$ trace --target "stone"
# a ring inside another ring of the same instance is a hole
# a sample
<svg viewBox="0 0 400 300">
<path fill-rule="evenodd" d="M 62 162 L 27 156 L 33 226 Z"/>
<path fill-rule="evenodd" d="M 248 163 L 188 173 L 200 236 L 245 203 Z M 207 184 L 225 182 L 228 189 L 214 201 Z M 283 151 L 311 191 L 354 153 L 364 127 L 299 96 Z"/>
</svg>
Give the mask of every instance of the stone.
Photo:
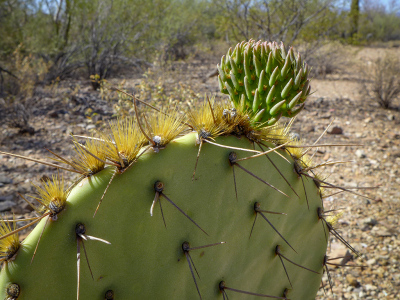
<svg viewBox="0 0 400 300">
<path fill-rule="evenodd" d="M 327 114 L 320 115 L 319 118 L 324 119 L 330 119 L 331 118 L 331 114 L 327 113 Z"/>
<path fill-rule="evenodd" d="M 375 290 L 378 288 L 376 286 L 369 284 L 365 285 L 366 292 L 367 291 Z"/>
<path fill-rule="evenodd" d="M 294 132 L 291 133 L 291 137 L 294 141 L 295 140 L 299 141 L 300 139 L 300 135 L 298 133 Z"/>
<path fill-rule="evenodd" d="M 315 127 L 311 125 L 307 125 L 309 126 L 305 126 L 303 130 L 303 131 L 308 133 L 315 132 Z"/>
<path fill-rule="evenodd" d="M 348 274 L 347 276 L 346 274 L 346 279 L 349 285 L 355 287 L 359 287 L 360 285 L 360 284 L 354 276 L 350 274 Z"/>
<path fill-rule="evenodd" d="M 3 201 L 5 202 L 0 202 L 0 210 L 1 212 L 10 210 L 14 205 L 15 207 L 15 203 L 12 201 Z"/>
<path fill-rule="evenodd" d="M 390 237 L 394 235 L 394 233 L 386 229 L 379 229 L 381 230 L 377 230 L 374 234 L 376 235 L 374 236 L 385 237 Z"/>
<path fill-rule="evenodd" d="M 370 225 L 370 226 L 374 226 L 379 223 L 378 222 L 377 220 L 370 217 L 367 218 L 363 220 L 363 224 Z"/>
<path fill-rule="evenodd" d="M 33 188 L 33 185 L 27 182 L 23 182 L 25 183 L 21 183 L 18 187 L 18 192 L 22 194 L 26 194 L 27 193 L 32 192 Z"/>
<path fill-rule="evenodd" d="M 395 158 L 400 158 L 400 151 L 395 151 L 389 154 L 391 155 L 391 156 Z"/>
<path fill-rule="evenodd" d="M 353 255 L 351 254 L 347 248 L 339 248 L 335 249 L 331 249 L 333 250 L 329 253 L 329 263 L 337 264 L 342 266 L 348 264 L 346 263 L 350 261 L 353 259 Z M 334 258 L 339 258 L 337 259 Z"/>
<path fill-rule="evenodd" d="M 13 183 L 12 182 L 12 180 L 4 175 L 5 174 L 0 174 L 0 183 L 7 184 Z"/>
<path fill-rule="evenodd" d="M 58 118 L 59 114 L 58 115 L 58 111 L 52 111 L 48 113 L 48 116 L 52 118 Z"/>
<path fill-rule="evenodd" d="M 94 129 L 97 127 L 95 125 L 91 124 L 90 124 L 86 126 L 86 130 L 89 130 Z"/>
<path fill-rule="evenodd" d="M 9 201 L 13 200 L 14 196 L 13 198 L 13 195 L 7 195 L 9 196 L 4 196 L 0 197 L 0 202 Z"/>
<path fill-rule="evenodd" d="M 335 126 L 327 133 L 332 134 L 343 134 L 343 130 L 342 128 L 338 126 Z"/>
<path fill-rule="evenodd" d="M 357 149 L 359 150 L 356 150 L 355 155 L 359 158 L 366 158 L 366 156 L 364 152 L 365 151 L 361 149 Z"/>
<path fill-rule="evenodd" d="M 360 132 L 356 132 L 355 135 L 356 138 L 365 138 L 366 136 L 364 133 Z"/>
</svg>

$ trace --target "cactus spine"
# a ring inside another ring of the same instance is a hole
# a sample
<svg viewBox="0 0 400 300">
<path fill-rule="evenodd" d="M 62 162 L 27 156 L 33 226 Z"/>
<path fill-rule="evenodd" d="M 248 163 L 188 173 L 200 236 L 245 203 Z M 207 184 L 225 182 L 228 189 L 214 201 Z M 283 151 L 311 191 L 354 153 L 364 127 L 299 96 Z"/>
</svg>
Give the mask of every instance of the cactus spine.
<svg viewBox="0 0 400 300">
<path fill-rule="evenodd" d="M 1 223 L 3 237 L 0 249 L 4 263 L 0 276 L 0 299 L 229 299 L 255 299 L 262 297 L 281 299 L 313 299 L 320 285 L 329 232 L 334 230 L 323 214 L 320 182 L 308 168 L 305 151 L 289 138 L 289 126 L 275 124 L 278 115 L 294 115 L 296 104 L 304 102 L 309 90 L 306 65 L 289 50 L 286 54 L 283 46 L 250 42 L 239 45 L 224 58 L 219 79 L 223 90 L 228 91 L 235 108 L 207 101 L 186 120 L 160 112 L 144 126 L 135 119 L 122 120 L 111 124 L 111 135 L 102 134 L 96 139 L 88 139 L 85 147 L 75 140 L 77 157 L 70 161 L 58 156 L 57 161 L 65 163 L 81 175 L 72 187 L 60 190 L 62 180 L 57 176 L 43 188 L 38 187 L 39 217 L 32 221 L 39 223 L 26 239 L 15 248 L 15 234 L 6 220 Z M 253 82 L 242 83 L 244 78 L 252 78 Z M 188 127 L 193 132 L 182 135 Z M 12 243 L 14 250 L 7 250 Z M 228 66 L 230 77 L 225 73 Z"/>
</svg>

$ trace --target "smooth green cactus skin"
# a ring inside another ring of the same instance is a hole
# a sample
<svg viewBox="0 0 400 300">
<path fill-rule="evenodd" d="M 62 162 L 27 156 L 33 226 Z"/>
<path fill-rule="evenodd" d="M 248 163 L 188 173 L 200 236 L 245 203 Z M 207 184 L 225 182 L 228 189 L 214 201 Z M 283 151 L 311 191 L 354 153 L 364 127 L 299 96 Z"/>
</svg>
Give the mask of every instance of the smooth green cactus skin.
<svg viewBox="0 0 400 300">
<path fill-rule="evenodd" d="M 81 266 L 80 299 L 104 299 L 107 290 L 113 290 L 116 299 L 200 299 L 181 244 L 186 241 L 193 247 L 222 242 L 226 243 L 189 252 L 201 279 L 195 276 L 202 299 L 224 299 L 218 288 L 219 281 L 225 281 L 227 287 L 263 294 L 282 297 L 285 289 L 289 289 L 288 298 L 295 300 L 314 299 L 320 284 L 323 270 L 322 265 L 327 245 L 323 227 L 318 219 L 317 210 L 322 204 L 318 189 L 312 180 L 304 179 L 309 205 L 308 210 L 302 181 L 294 171 L 294 160 L 283 150 L 278 150 L 290 163 L 275 153 L 268 154 L 301 198 L 298 198 L 265 156 L 240 162 L 240 165 L 287 194 L 287 197 L 262 183 L 239 168 L 234 166 L 238 200 L 235 195 L 233 169 L 228 160 L 231 150 L 208 144 L 203 144 L 194 182 L 192 176 L 198 147 L 195 134 L 191 133 L 172 142 L 158 153 L 150 152 L 145 154 L 125 172 L 117 175 L 110 186 L 97 214 L 93 217 L 94 211 L 109 181 L 112 171 L 107 169 L 80 182 L 69 195 L 66 208 L 58 216 L 58 221 L 49 221 L 45 229 L 32 264 L 31 259 L 40 234 L 46 221 L 42 220 L 24 242 L 15 259 L 5 264 L 0 274 L 0 299 L 6 299 L 6 288 L 9 283 L 18 283 L 21 290 L 18 300 L 29 299 L 76 299 L 77 281 L 77 243 L 75 229 L 76 223 L 85 223 L 86 234 L 107 240 L 111 245 L 95 241 L 85 241 L 85 246 L 94 278 L 92 279 L 81 247 Z M 155 181 L 162 181 L 165 186 L 163 193 L 196 222 L 208 235 L 203 232 L 165 199 L 160 198 L 166 225 L 165 229 L 159 204 L 154 207 L 154 215 L 150 216 L 149 211 L 155 195 L 154 186 Z M 293 251 L 259 214 L 250 239 L 249 235 L 256 215 L 253 208 L 255 202 L 259 202 L 263 210 L 285 213 L 288 215 L 264 214 L 275 227 L 297 252 Z M 251 149 L 253 145 L 246 138 L 228 137 L 218 137 L 216 143 Z M 281 246 L 282 254 L 296 263 L 320 273 L 315 274 L 283 260 L 293 286 L 291 287 L 279 257 L 274 252 L 277 245 Z M 259 297 L 225 290 L 230 299 L 259 299 Z M 236 151 L 239 158 L 250 156 L 248 152 Z"/>
<path fill-rule="evenodd" d="M 238 43 L 234 49 L 230 48 L 227 54 L 222 57 L 221 62 L 217 67 L 219 72 L 218 80 L 221 92 L 228 94 L 235 107 L 244 111 L 251 111 L 255 114 L 261 111 L 263 111 L 260 121 L 270 125 L 276 123 L 282 115 L 291 118 L 298 114 L 303 108 L 303 104 L 310 92 L 310 82 L 307 78 L 309 73 L 309 68 L 307 64 L 302 62 L 300 54 L 295 55 L 291 47 L 287 52 L 282 42 L 279 46 L 276 42 L 257 42 L 251 40 L 247 42 Z"/>
</svg>

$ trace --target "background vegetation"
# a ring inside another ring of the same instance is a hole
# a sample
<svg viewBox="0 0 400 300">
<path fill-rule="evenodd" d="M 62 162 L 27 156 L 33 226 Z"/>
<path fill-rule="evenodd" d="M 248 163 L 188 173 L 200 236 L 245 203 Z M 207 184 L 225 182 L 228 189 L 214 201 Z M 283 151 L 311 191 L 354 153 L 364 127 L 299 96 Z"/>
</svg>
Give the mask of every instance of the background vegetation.
<svg viewBox="0 0 400 300">
<path fill-rule="evenodd" d="M 376 0 L 191 0 L 0 0 L 0 98 L 7 102 L 32 97 L 38 84 L 51 84 L 67 78 L 93 78 L 93 88 L 98 89 L 100 80 L 124 71 L 128 67 L 142 73 L 156 63 L 164 64 L 172 60 L 179 60 L 195 55 L 200 51 L 207 51 L 222 42 L 232 45 L 239 41 L 250 39 L 277 40 L 303 47 L 306 56 L 328 41 L 335 40 L 341 43 L 362 44 L 372 44 L 400 40 L 400 7 L 395 0 L 385 6 Z"/>
</svg>

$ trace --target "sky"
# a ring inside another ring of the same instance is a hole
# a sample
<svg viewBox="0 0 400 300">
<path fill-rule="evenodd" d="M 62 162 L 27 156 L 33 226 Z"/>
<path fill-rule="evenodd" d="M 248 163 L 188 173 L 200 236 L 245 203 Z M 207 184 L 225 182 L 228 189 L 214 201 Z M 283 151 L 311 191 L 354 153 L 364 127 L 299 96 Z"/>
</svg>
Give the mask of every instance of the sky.
<svg viewBox="0 0 400 300">
<path fill-rule="evenodd" d="M 394 5 L 397 10 L 400 10 L 400 0 L 359 0 L 360 2 L 361 9 L 365 6 L 369 7 L 384 6 L 388 9 Z M 343 4 L 346 9 L 350 9 L 351 0 L 340 0 L 337 2 Z"/>
<path fill-rule="evenodd" d="M 362 6 L 364 2 L 365 3 L 369 3 L 373 5 L 379 4 L 384 5 L 388 10 L 394 4 L 397 9 L 399 9 L 400 7 L 400 0 L 360 0 Z"/>
</svg>

